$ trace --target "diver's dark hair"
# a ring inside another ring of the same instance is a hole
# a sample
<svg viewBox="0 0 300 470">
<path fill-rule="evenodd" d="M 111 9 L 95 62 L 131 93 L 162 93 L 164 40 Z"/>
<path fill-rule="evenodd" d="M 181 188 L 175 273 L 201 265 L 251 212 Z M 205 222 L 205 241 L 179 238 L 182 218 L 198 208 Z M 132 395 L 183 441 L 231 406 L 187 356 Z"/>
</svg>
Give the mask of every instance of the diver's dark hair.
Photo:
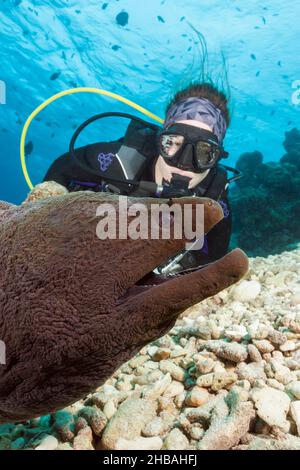
<svg viewBox="0 0 300 470">
<path fill-rule="evenodd" d="M 203 35 L 190 24 L 189 25 L 196 34 L 198 38 L 198 55 L 196 61 L 197 70 L 195 79 L 189 79 L 184 85 L 182 79 L 177 90 L 169 102 L 166 108 L 166 114 L 171 106 L 185 98 L 194 97 L 206 98 L 221 110 L 228 128 L 231 120 L 230 102 L 231 96 L 228 78 L 228 73 L 226 61 L 224 53 L 221 53 L 221 66 L 217 63 L 210 63 L 207 48 L 206 41 Z M 196 74 L 192 70 L 195 66 L 195 58 L 194 62 L 191 66 L 189 71 L 182 75 L 191 77 Z"/>
</svg>

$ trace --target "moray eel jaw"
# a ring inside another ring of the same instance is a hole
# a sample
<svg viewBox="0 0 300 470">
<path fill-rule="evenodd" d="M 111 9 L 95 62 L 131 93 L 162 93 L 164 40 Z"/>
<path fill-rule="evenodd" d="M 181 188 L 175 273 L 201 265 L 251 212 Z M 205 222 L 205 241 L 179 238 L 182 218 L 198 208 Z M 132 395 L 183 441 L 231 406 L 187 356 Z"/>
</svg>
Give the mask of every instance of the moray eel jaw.
<svg viewBox="0 0 300 470">
<path fill-rule="evenodd" d="M 216 262 L 194 271 L 175 277 L 160 279 L 158 284 L 149 283 L 149 273 L 184 248 L 186 239 L 159 240 L 99 239 L 96 231 L 99 218 L 96 214 L 100 203 L 109 203 L 118 212 L 118 198 L 89 192 L 81 192 L 28 203 L 18 207 L 0 203 L 0 243 L 2 268 L 0 272 L 0 339 L 6 345 L 6 363 L 0 365 L 0 422 L 16 422 L 42 415 L 67 406 L 84 397 L 107 380 L 120 365 L 128 360 L 145 345 L 168 331 L 184 309 L 218 292 L 240 279 L 248 269 L 247 257 L 239 250 L 235 250 Z M 196 209 L 197 204 L 204 204 L 206 233 L 223 217 L 220 205 L 207 199 L 188 199 Z M 142 199 L 144 204 L 159 203 L 152 199 Z M 180 205 L 187 202 L 185 197 L 177 200 Z"/>
<path fill-rule="evenodd" d="M 136 285 L 129 289 L 119 302 L 118 308 L 127 311 L 127 319 L 131 318 L 135 333 L 135 342 L 139 338 L 138 344 L 141 347 L 166 333 L 175 323 L 178 316 L 189 307 L 217 293 L 241 279 L 248 270 L 248 260 L 242 250 L 236 249 L 219 260 L 201 267 L 184 271 L 176 275 L 168 276 L 164 275 L 160 276 L 150 273 Z"/>
</svg>

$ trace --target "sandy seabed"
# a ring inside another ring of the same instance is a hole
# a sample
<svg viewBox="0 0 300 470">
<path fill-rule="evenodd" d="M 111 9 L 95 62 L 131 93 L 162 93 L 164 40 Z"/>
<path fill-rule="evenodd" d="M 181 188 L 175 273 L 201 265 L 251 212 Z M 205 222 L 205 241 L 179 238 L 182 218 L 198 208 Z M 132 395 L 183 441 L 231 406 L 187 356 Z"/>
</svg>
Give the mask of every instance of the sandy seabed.
<svg viewBox="0 0 300 470">
<path fill-rule="evenodd" d="M 250 270 L 243 280 L 213 297 L 185 311 L 170 333 L 142 349 L 139 354 L 125 364 L 103 385 L 82 400 L 56 413 L 22 423 L 0 425 L 0 449 L 74 450 L 93 449 L 194 450 L 226 449 L 246 450 L 289 449 L 300 450 L 300 246 L 296 250 L 265 258 L 259 257 L 250 259 Z"/>
</svg>

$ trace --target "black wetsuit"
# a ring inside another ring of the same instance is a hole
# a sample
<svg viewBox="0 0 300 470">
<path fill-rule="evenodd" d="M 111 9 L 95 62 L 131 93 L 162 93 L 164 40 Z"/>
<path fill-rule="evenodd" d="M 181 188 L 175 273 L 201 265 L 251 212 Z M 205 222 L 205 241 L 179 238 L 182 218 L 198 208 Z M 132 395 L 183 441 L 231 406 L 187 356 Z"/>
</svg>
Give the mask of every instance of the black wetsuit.
<svg viewBox="0 0 300 470">
<path fill-rule="evenodd" d="M 212 169 L 200 184 L 193 189 L 195 195 L 209 197 L 216 200 L 222 205 L 224 213 L 224 219 L 217 224 L 206 236 L 204 245 L 202 249 L 198 251 L 191 251 L 184 257 L 180 263 L 183 269 L 194 267 L 208 263 L 220 258 L 227 253 L 229 245 L 231 233 L 232 219 L 231 212 L 225 187 L 227 179 L 227 172 L 220 166 L 218 165 Z M 97 176 L 97 171 L 99 168 L 99 163 L 95 157 L 100 152 L 106 154 L 116 154 L 122 144 L 123 139 L 116 141 L 93 144 L 80 148 L 75 151 L 78 159 L 82 164 L 80 165 L 66 153 L 53 162 L 45 176 L 44 181 L 54 181 L 64 186 L 70 191 L 88 190 L 97 191 L 103 190 L 101 176 Z M 154 169 L 157 157 L 156 148 L 151 163 L 147 165 L 140 179 L 154 182 Z M 134 196 L 144 197 L 149 195 L 143 190 L 133 192 Z"/>
</svg>

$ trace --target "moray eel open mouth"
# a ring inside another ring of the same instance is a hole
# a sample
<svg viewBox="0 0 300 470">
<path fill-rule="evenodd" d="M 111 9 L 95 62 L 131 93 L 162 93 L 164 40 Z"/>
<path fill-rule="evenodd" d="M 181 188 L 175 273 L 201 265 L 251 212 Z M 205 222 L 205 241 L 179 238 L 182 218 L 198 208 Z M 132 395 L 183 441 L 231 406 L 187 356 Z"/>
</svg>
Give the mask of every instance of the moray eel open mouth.
<svg viewBox="0 0 300 470">
<path fill-rule="evenodd" d="M 158 273 L 154 270 L 148 273 L 139 280 L 134 286 L 130 287 L 124 295 L 123 298 L 127 296 L 134 295 L 147 291 L 146 290 L 170 281 L 174 279 L 174 278 L 178 278 L 184 276 L 193 272 L 196 272 L 204 268 L 210 264 L 206 264 L 198 267 L 183 269 L 177 272 L 163 273 Z"/>
<path fill-rule="evenodd" d="M 178 272 L 160 273 L 155 272 L 155 270 L 145 275 L 137 284 L 138 286 L 145 287 L 149 287 L 157 285 L 170 280 L 176 277 L 185 276 L 183 275 L 198 271 L 206 266 L 208 266 L 208 264 L 207 264 L 196 267 L 179 270 Z"/>
<path fill-rule="evenodd" d="M 0 250 L 1 260 L 0 281 L 0 340 L 5 346 L 5 361 L 0 360 L 0 422 L 21 421 L 51 412 L 69 405 L 82 398 L 105 382 L 121 364 L 133 357 L 142 347 L 167 332 L 174 324 L 182 311 L 238 281 L 248 270 L 247 256 L 238 248 L 215 262 L 197 269 L 187 270 L 175 276 L 156 275 L 152 272 L 186 247 L 185 237 L 178 239 L 99 239 L 97 232 L 99 204 L 106 203 L 120 217 L 118 197 L 89 191 L 62 195 L 16 206 L 0 202 Z M 204 233 L 208 232 L 223 216 L 221 207 L 209 199 L 181 198 L 171 201 L 182 205 L 188 202 L 195 208 L 201 203 L 204 208 Z M 144 205 L 159 204 L 164 201 L 147 198 L 142 200 Z M 135 204 L 138 199 L 131 199 L 128 204 Z"/>
</svg>

